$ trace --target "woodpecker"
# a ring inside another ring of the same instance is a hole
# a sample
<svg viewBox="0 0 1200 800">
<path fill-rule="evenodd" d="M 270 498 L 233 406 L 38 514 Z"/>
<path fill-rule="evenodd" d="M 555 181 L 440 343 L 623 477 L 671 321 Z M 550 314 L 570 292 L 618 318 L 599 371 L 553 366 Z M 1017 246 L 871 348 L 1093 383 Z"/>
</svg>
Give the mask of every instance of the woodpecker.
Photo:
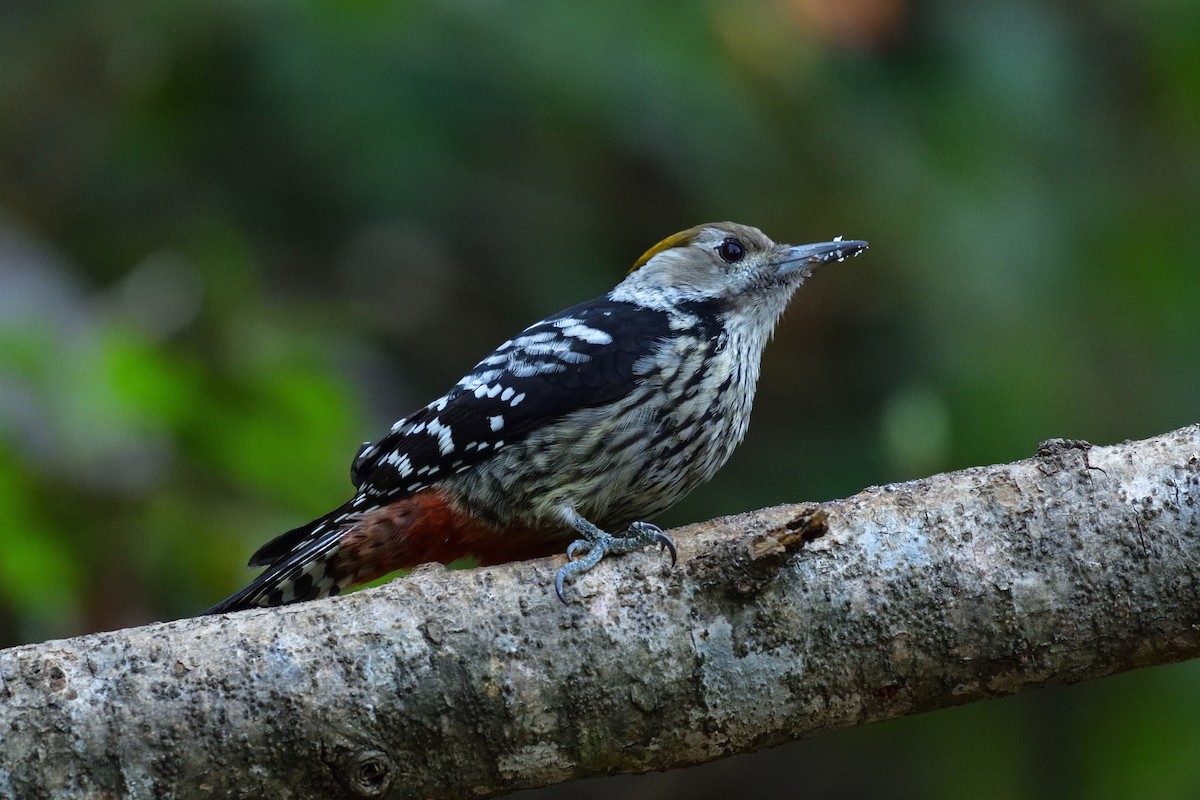
<svg viewBox="0 0 1200 800">
<path fill-rule="evenodd" d="M 203 613 L 212 614 L 259 606 L 273 606 L 330 596 L 400 568 L 472 555 L 485 565 L 547 555 L 566 546 L 567 562 L 556 574 L 555 591 L 565 603 L 564 583 L 596 565 L 604 556 L 660 545 L 675 559 L 675 544 L 650 520 L 717 472 L 746 434 L 763 350 L 792 295 L 818 265 L 860 254 L 868 243 L 843 239 L 798 246 L 776 244 L 756 228 L 724 222 L 701 225 L 672 235 L 646 251 L 614 290 L 536 322 L 482 360 L 444 395 L 396 423 L 382 439 L 362 445 L 350 469 L 356 493 L 346 504 L 263 545 L 248 564 L 267 568 L 245 588 Z"/>
</svg>

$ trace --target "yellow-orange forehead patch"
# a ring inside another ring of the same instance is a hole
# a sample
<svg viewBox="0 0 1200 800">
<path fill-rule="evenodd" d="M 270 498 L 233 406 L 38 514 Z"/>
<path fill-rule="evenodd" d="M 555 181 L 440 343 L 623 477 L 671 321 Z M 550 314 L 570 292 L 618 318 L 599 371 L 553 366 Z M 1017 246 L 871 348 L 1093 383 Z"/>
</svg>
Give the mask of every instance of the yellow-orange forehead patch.
<svg viewBox="0 0 1200 800">
<path fill-rule="evenodd" d="M 688 245 L 695 241 L 699 228 L 693 228 L 676 233 L 662 240 L 646 251 L 633 265 L 629 271 L 631 273 L 643 266 L 652 258 L 662 252 L 673 248 Z"/>
</svg>

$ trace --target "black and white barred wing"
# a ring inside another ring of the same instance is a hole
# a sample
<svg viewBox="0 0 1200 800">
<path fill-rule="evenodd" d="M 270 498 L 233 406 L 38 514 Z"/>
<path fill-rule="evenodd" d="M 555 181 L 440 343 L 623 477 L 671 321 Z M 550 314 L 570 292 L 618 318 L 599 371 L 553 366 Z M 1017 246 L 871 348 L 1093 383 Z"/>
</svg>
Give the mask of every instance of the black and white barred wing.
<svg viewBox="0 0 1200 800">
<path fill-rule="evenodd" d="M 443 397 L 393 426 L 392 432 L 377 443 L 363 449 L 353 471 L 354 482 L 364 493 L 385 499 L 406 496 L 495 455 L 501 448 L 516 442 L 548 422 L 578 409 L 610 403 L 630 393 L 639 381 L 635 366 L 670 332 L 666 313 L 602 298 L 566 310 L 528 328 L 482 361 Z"/>
</svg>

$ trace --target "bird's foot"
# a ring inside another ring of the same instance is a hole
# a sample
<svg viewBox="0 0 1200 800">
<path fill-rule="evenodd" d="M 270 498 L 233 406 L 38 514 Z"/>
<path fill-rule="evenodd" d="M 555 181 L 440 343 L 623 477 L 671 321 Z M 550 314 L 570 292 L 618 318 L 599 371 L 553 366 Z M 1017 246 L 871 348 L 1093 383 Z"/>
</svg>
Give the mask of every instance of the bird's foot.
<svg viewBox="0 0 1200 800">
<path fill-rule="evenodd" d="M 566 553 L 569 560 L 556 574 L 555 589 L 560 600 L 565 604 L 564 582 L 595 567 L 606 554 L 624 554 L 656 544 L 670 553 L 672 567 L 676 562 L 676 547 L 671 538 L 664 534 L 660 528 L 650 523 L 638 521 L 631 524 L 623 536 L 615 536 L 601 531 L 597 537 L 575 540 L 568 547 Z"/>
</svg>

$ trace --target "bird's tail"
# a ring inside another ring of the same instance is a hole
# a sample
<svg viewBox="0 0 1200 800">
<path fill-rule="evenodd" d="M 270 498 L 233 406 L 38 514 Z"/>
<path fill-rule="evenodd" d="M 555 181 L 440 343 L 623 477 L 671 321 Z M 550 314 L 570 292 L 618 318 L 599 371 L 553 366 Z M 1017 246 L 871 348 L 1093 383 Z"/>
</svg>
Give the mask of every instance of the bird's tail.
<svg viewBox="0 0 1200 800">
<path fill-rule="evenodd" d="M 260 548 L 250 559 L 249 566 L 267 566 L 266 570 L 243 589 L 203 612 L 202 616 L 258 607 L 275 606 L 336 595 L 345 587 L 343 583 L 346 577 L 339 574 L 336 557 L 348 528 L 353 528 L 365 499 L 360 495 L 342 507 L 312 522 L 283 534 Z"/>
</svg>

